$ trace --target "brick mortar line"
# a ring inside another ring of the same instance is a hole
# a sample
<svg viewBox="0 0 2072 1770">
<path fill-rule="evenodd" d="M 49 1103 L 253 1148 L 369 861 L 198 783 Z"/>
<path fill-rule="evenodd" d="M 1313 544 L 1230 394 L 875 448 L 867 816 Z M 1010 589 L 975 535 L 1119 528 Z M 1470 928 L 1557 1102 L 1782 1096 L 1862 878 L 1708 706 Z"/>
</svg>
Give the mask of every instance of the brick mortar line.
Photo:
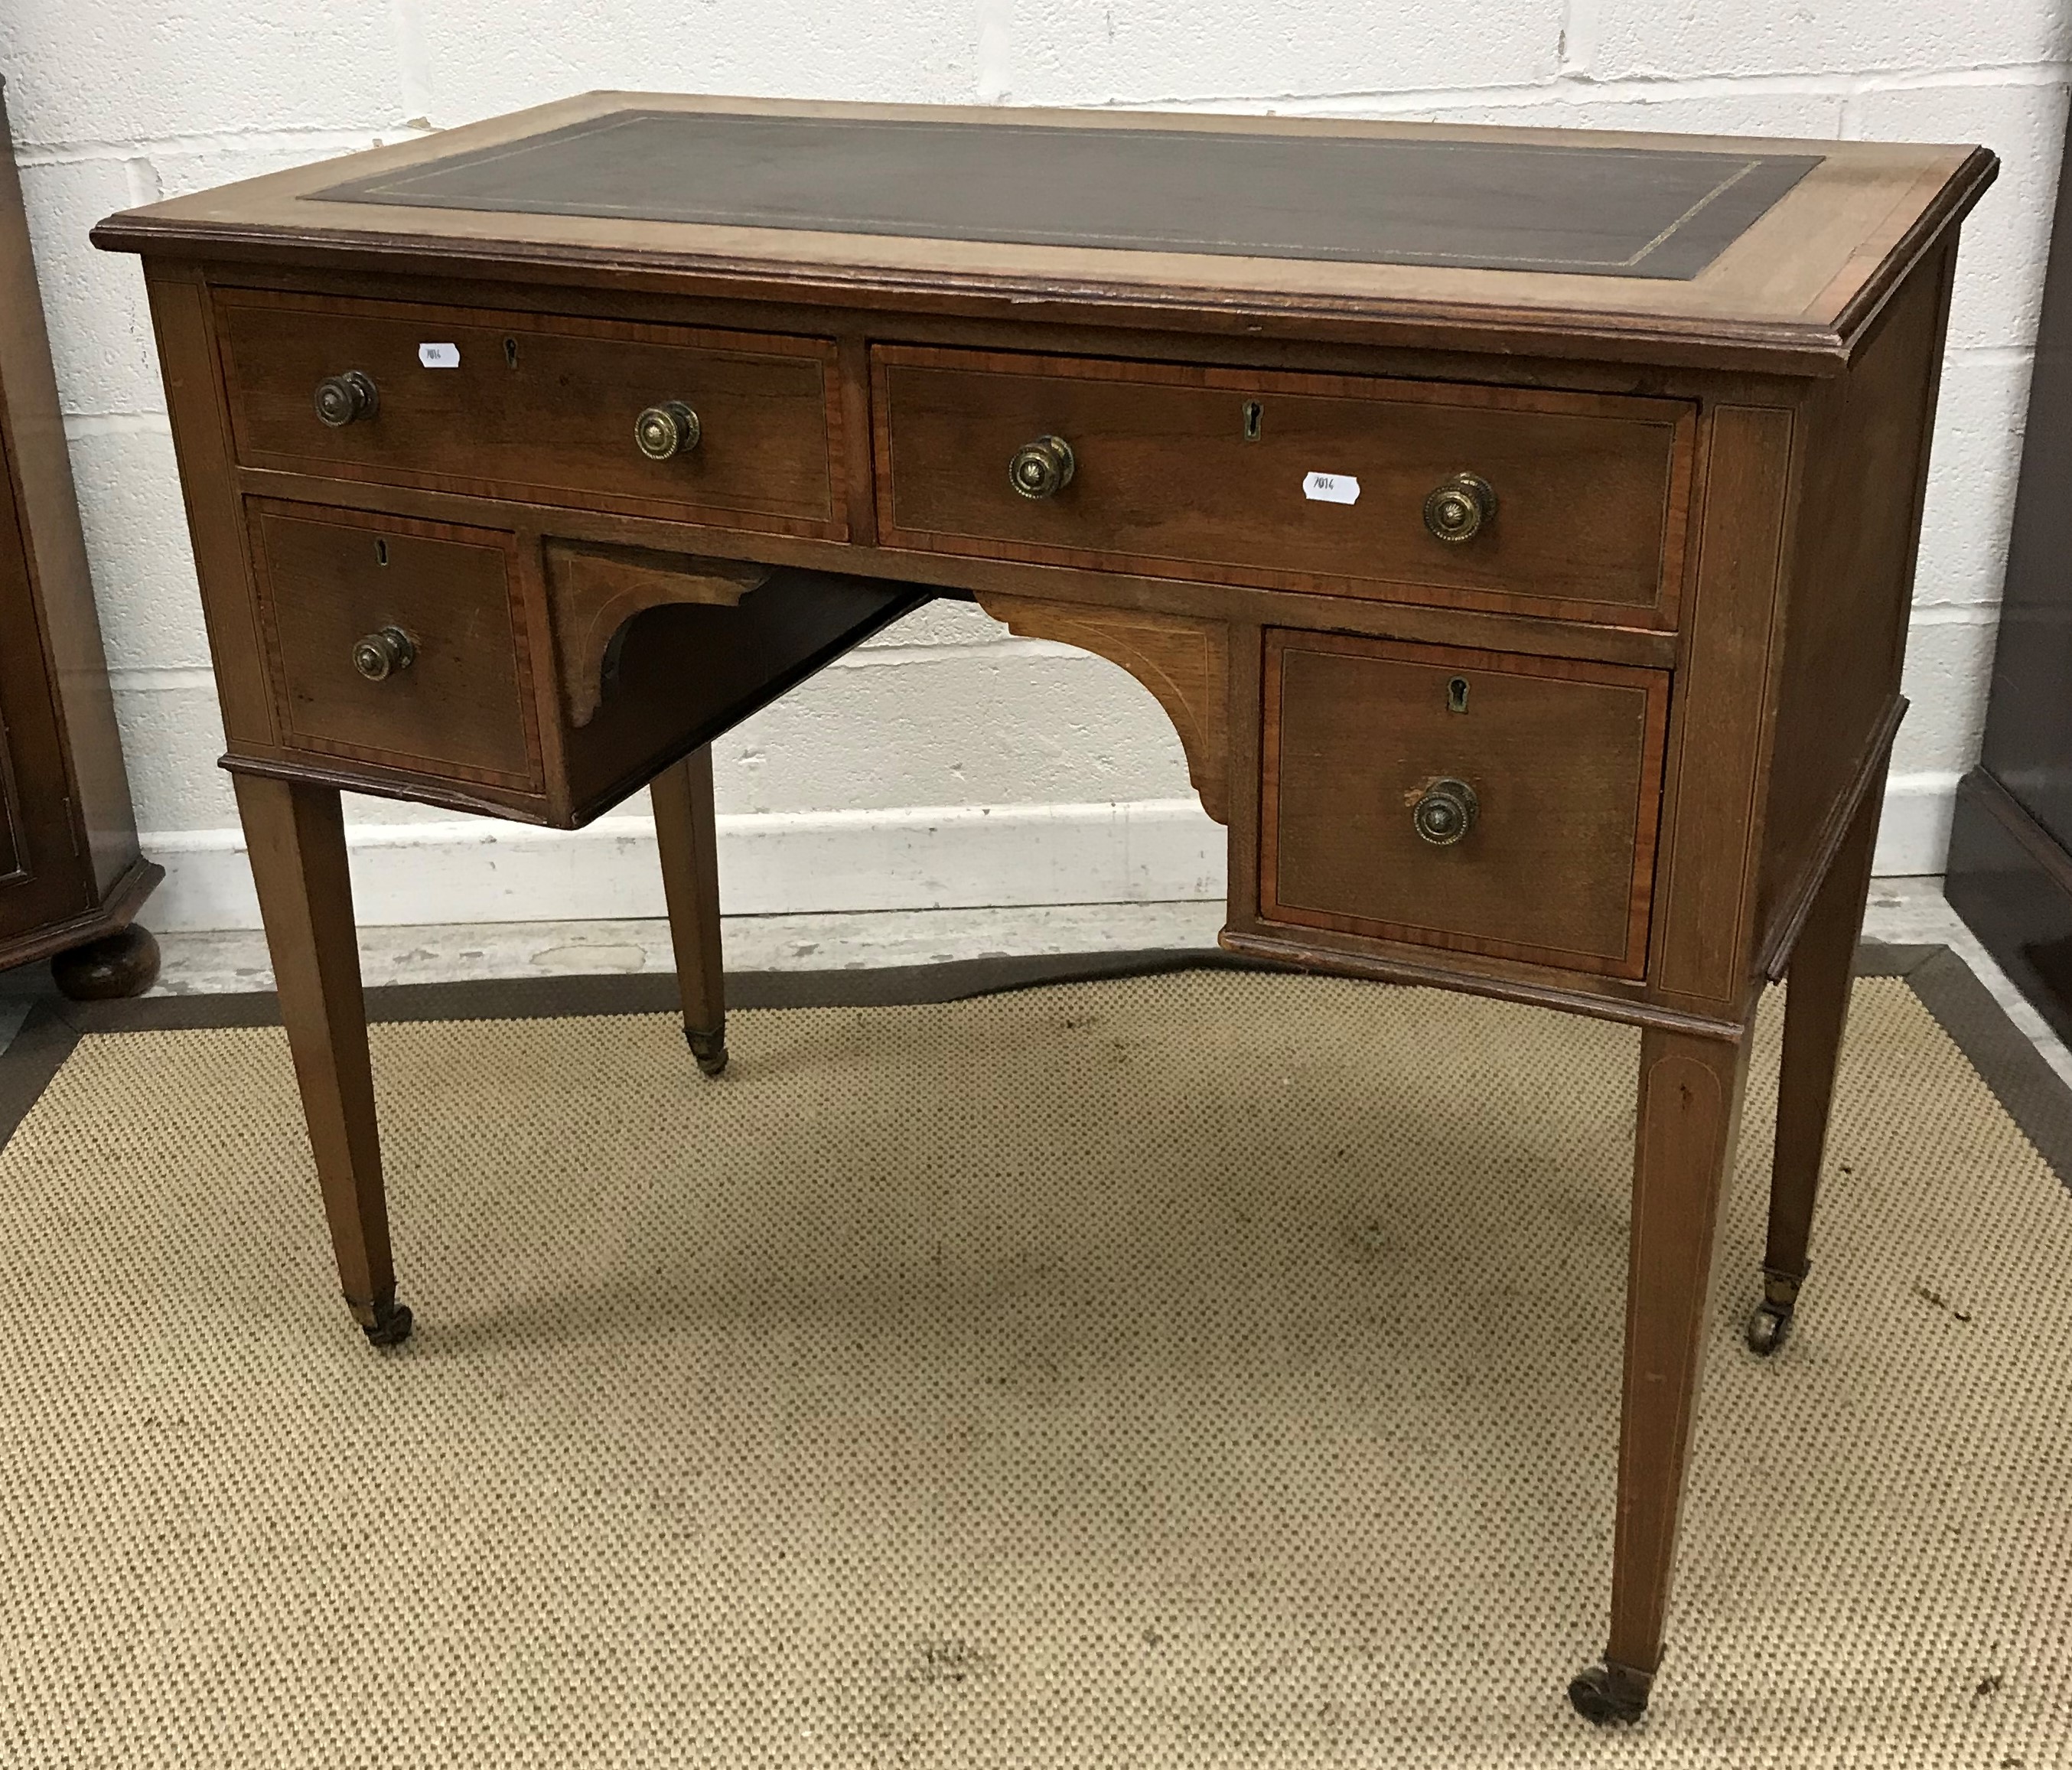
<svg viewBox="0 0 2072 1770">
<path fill-rule="evenodd" d="M 1548 101 L 1659 101 L 1670 98 L 1740 96 L 1807 96 L 1848 98 L 1889 92 L 2035 88 L 2072 84 L 2072 60 L 1986 64 L 1970 68 L 1899 69 L 1740 75 L 1621 76 L 1603 80 L 1566 71 L 1544 82 L 1424 89 L 1171 96 L 1141 95 L 1070 108 L 1097 110 L 1136 108 L 1181 111 L 1219 108 L 1242 113 L 1307 106 L 1356 105 L 1395 109 L 1479 104 L 1518 107 Z M 16 144 L 18 164 L 36 166 L 212 153 L 239 149 L 356 147 L 375 138 L 390 142 L 427 133 L 401 121 L 318 127 L 260 126 L 160 137 L 83 138 L 43 142 L 26 138 Z"/>
<path fill-rule="evenodd" d="M 1549 100 L 1659 101 L 1669 98 L 1758 95 L 1852 97 L 1897 91 L 2045 87 L 2072 83 L 2072 60 L 2048 60 L 1953 68 L 1906 68 L 1684 76 L 1630 75 L 1601 78 L 1564 72 L 1547 81 L 1486 86 L 1398 90 L 1362 89 L 1321 93 L 1218 94 L 1181 97 L 1137 95 L 1083 108 L 1190 109 L 1211 108 L 1309 114 L 1297 106 L 1354 105 L 1395 109 L 1478 103 L 1523 105 Z"/>
</svg>

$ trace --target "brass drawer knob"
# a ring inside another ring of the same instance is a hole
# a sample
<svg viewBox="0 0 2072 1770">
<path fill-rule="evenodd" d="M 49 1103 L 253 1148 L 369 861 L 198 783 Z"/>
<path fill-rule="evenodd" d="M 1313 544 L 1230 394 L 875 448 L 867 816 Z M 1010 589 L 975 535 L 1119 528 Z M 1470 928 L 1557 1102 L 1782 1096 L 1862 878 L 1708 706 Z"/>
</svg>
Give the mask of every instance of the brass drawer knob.
<svg viewBox="0 0 2072 1770">
<path fill-rule="evenodd" d="M 391 624 L 360 639 L 353 648 L 352 658 L 355 669 L 367 680 L 380 681 L 411 667 L 417 653 L 414 642 L 405 631 Z"/>
<path fill-rule="evenodd" d="M 356 369 L 320 380 L 314 392 L 314 408 L 319 418 L 326 425 L 337 429 L 377 415 L 379 400 L 376 385 L 367 373 Z"/>
<path fill-rule="evenodd" d="M 1427 529 L 1441 541 L 1456 544 L 1470 541 L 1496 513 L 1498 499 L 1491 484 L 1478 475 L 1466 471 L 1457 473 L 1428 495 L 1422 510 Z"/>
<path fill-rule="evenodd" d="M 1023 446 L 1011 458 L 1009 467 L 1009 483 L 1018 495 L 1033 500 L 1051 498 L 1071 482 L 1076 464 L 1072 447 L 1061 437 L 1047 434 Z"/>
<path fill-rule="evenodd" d="M 1448 778 L 1433 781 L 1417 801 L 1413 809 L 1413 824 L 1418 836 L 1429 844 L 1439 846 L 1450 846 L 1461 841 L 1473 826 L 1478 809 L 1477 797 L 1471 787 L 1460 780 Z"/>
<path fill-rule="evenodd" d="M 701 438 L 701 422 L 697 413 L 682 401 L 671 401 L 643 410 L 636 420 L 635 436 L 640 453 L 652 459 L 662 462 L 697 448 Z"/>
</svg>

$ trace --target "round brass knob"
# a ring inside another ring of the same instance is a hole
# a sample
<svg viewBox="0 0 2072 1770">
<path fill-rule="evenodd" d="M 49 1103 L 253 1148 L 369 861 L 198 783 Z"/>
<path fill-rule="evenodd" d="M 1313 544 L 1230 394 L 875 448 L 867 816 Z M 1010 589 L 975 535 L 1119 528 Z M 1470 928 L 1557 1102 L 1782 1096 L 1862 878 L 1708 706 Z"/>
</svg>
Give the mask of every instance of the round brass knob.
<svg viewBox="0 0 2072 1770">
<path fill-rule="evenodd" d="M 1427 530 L 1442 542 L 1457 544 L 1470 541 L 1496 513 L 1498 500 L 1494 489 L 1488 481 L 1471 471 L 1457 473 L 1427 496 L 1422 511 Z"/>
<path fill-rule="evenodd" d="M 684 401 L 672 401 L 643 410 L 636 420 L 635 437 L 641 453 L 653 460 L 662 461 L 697 448 L 701 438 L 701 422 L 697 413 Z"/>
<path fill-rule="evenodd" d="M 1071 482 L 1076 464 L 1072 447 L 1061 437 L 1047 434 L 1023 446 L 1011 458 L 1008 470 L 1011 486 L 1018 495 L 1033 500 L 1051 498 Z"/>
<path fill-rule="evenodd" d="M 1456 844 L 1470 831 L 1478 810 L 1477 797 L 1471 787 L 1460 780 L 1447 778 L 1431 783 L 1413 808 L 1413 825 L 1419 837 L 1431 845 L 1442 846 Z"/>
<path fill-rule="evenodd" d="M 356 368 L 320 381 L 314 392 L 314 405 L 317 416 L 327 426 L 337 428 L 374 417 L 378 410 L 378 391 L 372 377 Z"/>
<path fill-rule="evenodd" d="M 352 660 L 356 669 L 367 680 L 380 681 L 409 668 L 417 656 L 415 643 L 405 631 L 391 624 L 360 639 L 353 648 Z"/>
</svg>

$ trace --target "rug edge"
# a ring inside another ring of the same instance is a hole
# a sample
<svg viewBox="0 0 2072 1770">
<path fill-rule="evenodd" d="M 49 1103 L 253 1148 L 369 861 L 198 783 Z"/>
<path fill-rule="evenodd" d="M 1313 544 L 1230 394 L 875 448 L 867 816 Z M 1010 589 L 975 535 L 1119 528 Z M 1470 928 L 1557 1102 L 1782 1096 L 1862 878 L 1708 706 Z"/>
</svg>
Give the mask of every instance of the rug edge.
<svg viewBox="0 0 2072 1770">
<path fill-rule="evenodd" d="M 1212 969 L 1281 974 L 1281 969 L 1207 948 L 1096 953 L 997 956 L 909 966 L 730 974 L 726 982 L 730 1006 L 744 1009 L 941 1004 L 1032 987 Z M 1856 975 L 1904 980 L 2067 1189 L 2072 1191 L 2072 1092 L 1960 957 L 1947 945 L 1864 942 L 1856 954 Z M 83 1004 L 40 997 L 0 1058 L 0 1146 L 2 1150 L 84 1035 L 278 1026 L 278 1000 L 272 990 L 155 997 Z M 380 1023 L 593 1017 L 674 1011 L 679 1004 L 673 974 L 640 972 L 383 986 L 366 991 L 369 1020 Z"/>
</svg>

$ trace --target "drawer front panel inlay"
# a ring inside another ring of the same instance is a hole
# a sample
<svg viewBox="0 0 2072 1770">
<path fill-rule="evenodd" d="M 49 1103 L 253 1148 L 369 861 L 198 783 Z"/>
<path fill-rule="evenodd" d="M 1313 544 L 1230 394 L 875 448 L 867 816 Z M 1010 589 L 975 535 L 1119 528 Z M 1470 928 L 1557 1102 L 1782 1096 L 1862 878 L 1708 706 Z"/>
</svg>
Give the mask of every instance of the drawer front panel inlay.
<svg viewBox="0 0 2072 1770">
<path fill-rule="evenodd" d="M 832 344 L 812 339 L 231 291 L 218 296 L 236 455 L 248 467 L 693 521 L 840 539 L 846 534 L 838 461 L 839 393 Z M 663 459 L 645 453 L 635 431 L 643 413 L 675 407 L 696 414 Z M 331 423 L 318 414 L 319 388 L 357 374 L 373 392 L 339 395 Z"/>
<path fill-rule="evenodd" d="M 537 790 L 542 773 L 524 630 L 514 594 L 514 542 L 495 532 L 255 500 L 249 513 L 263 620 L 282 731 L 292 747 L 394 768 L 504 787 Z M 406 661 L 369 658 L 370 667 L 392 666 L 376 680 L 364 673 L 356 653 L 370 639 L 408 653 Z"/>
<path fill-rule="evenodd" d="M 1643 974 L 1670 678 L 1657 670 L 1273 630 L 1266 636 L 1260 914 L 1268 920 L 1635 978 Z"/>
<path fill-rule="evenodd" d="M 881 346 L 873 353 L 880 529 L 886 545 L 1661 628 L 1671 626 L 1689 492 L 1694 412 L 1686 403 L 1664 399 Z M 1483 508 L 1433 503 L 1470 480 L 1480 484 Z"/>
</svg>

